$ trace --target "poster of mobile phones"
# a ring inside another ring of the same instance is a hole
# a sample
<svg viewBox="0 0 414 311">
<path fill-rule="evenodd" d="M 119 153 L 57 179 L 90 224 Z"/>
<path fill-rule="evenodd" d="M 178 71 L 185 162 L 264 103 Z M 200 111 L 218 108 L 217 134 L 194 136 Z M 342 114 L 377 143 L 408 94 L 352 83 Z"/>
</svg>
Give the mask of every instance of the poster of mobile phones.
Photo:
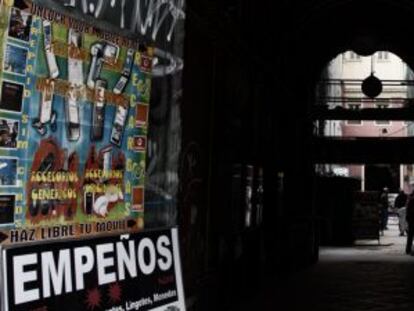
<svg viewBox="0 0 414 311">
<path fill-rule="evenodd" d="M 143 195 L 148 112 L 151 81 L 150 77 L 153 49 L 137 42 L 101 31 L 44 8 L 40 8 L 28 1 L 15 1 L 14 5 L 0 5 L 0 34 L 3 44 L 0 48 L 2 58 L 0 82 L 0 230 L 6 233 L 6 242 L 23 242 L 80 235 L 135 230 L 143 229 L 144 200 Z"/>
</svg>

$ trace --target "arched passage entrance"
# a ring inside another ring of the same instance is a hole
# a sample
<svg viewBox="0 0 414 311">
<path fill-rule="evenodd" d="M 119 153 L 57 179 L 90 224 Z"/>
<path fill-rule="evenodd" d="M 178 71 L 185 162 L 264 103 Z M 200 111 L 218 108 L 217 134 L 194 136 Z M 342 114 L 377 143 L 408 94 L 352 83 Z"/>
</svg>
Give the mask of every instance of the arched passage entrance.
<svg viewBox="0 0 414 311">
<path fill-rule="evenodd" d="M 414 13 L 412 4 L 405 2 L 393 3 L 389 1 L 367 1 L 361 4 L 354 1 L 326 1 L 315 7 L 310 6 L 306 12 L 298 12 L 289 23 L 294 26 L 285 34 L 282 71 L 283 85 L 280 87 L 283 91 L 286 104 L 274 109 L 276 141 L 281 141 L 285 156 L 279 157 L 285 172 L 285 197 L 288 202 L 284 207 L 288 217 L 314 219 L 315 213 L 313 201 L 315 190 L 313 186 L 314 177 L 313 166 L 320 156 L 330 157 L 313 139 L 313 129 L 312 112 L 315 102 L 314 91 L 319 80 L 320 73 L 327 63 L 337 55 L 348 50 L 354 50 L 367 55 L 376 51 L 387 51 L 397 54 L 411 67 L 413 63 L 413 48 L 409 38 L 414 35 L 408 21 Z M 378 156 L 383 163 L 400 163 L 403 156 L 411 157 L 414 148 L 409 144 L 392 141 L 386 143 L 368 142 L 363 149 L 356 144 L 335 146 L 336 149 L 341 148 L 351 151 L 353 157 L 364 157 L 369 160 L 378 162 Z M 292 248 L 297 257 L 303 257 L 303 244 L 313 243 L 318 239 L 317 232 L 311 230 L 314 235 L 294 229 L 287 249 Z M 291 129 L 293 133 L 286 138 L 286 129 Z M 401 150 L 405 148 L 401 153 L 389 151 Z M 299 191 L 302 197 L 296 196 Z M 315 249 L 309 246 L 309 250 Z"/>
</svg>

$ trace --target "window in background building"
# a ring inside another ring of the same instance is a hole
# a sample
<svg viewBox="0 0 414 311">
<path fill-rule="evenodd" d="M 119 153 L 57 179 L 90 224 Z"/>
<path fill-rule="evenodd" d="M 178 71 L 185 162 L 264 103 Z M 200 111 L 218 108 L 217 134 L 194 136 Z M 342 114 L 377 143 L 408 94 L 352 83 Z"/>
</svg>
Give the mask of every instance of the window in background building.
<svg viewBox="0 0 414 311">
<path fill-rule="evenodd" d="M 361 59 L 360 55 L 356 54 L 355 52 L 349 51 L 343 54 L 345 60 L 348 61 L 360 61 Z"/>
<path fill-rule="evenodd" d="M 385 61 L 389 60 L 389 52 L 385 51 L 379 51 L 377 54 L 377 59 L 380 61 Z"/>
</svg>

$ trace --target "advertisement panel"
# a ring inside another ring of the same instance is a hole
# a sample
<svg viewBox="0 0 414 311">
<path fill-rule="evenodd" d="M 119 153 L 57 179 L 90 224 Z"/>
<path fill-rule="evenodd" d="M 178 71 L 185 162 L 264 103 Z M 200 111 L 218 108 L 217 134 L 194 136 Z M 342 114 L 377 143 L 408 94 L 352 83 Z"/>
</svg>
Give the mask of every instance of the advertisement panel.
<svg viewBox="0 0 414 311">
<path fill-rule="evenodd" d="M 1 237 L 5 244 L 100 233 L 132 231 L 142 229 L 144 225 L 144 181 L 148 115 L 150 98 L 152 61 L 154 48 L 115 34 L 97 29 L 92 25 L 35 4 L 30 1 L 15 1 L 14 5 L 3 3 L 0 7 L 0 34 L 3 44 L 0 48 L 1 65 L 0 72 L 0 203 L 2 210 L 0 221 Z"/>
<path fill-rule="evenodd" d="M 1 255 L 2 263 L 2 281 L 3 311 L 50 310 L 69 311 L 76 310 L 108 310 L 115 311 L 140 310 L 185 311 L 184 296 L 180 264 L 177 228 L 155 231 L 148 231 L 127 235 L 80 239 L 33 243 L 27 246 L 17 245 L 10 245 L 3 247 Z"/>
</svg>

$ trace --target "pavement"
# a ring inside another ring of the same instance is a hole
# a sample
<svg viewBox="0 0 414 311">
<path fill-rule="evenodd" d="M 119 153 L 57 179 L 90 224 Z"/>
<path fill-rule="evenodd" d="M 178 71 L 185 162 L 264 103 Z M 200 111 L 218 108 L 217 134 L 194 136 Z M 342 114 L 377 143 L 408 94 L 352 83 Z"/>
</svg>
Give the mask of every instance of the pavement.
<svg viewBox="0 0 414 311">
<path fill-rule="evenodd" d="M 399 261 L 414 262 L 414 257 L 410 257 L 405 254 L 406 236 L 399 236 L 398 219 L 396 216 L 390 216 L 388 223 L 388 230 L 384 230 L 384 235 L 381 235 L 379 240 L 356 240 L 354 247 L 324 247 L 320 249 L 320 263 L 328 262 L 347 261 L 393 261 L 391 262 Z"/>
<path fill-rule="evenodd" d="M 358 246 L 350 247 L 336 247 L 322 248 L 320 252 L 320 261 L 315 265 L 284 280 L 277 280 L 269 278 L 258 296 L 251 299 L 237 310 L 258 310 L 274 311 L 278 310 L 325 311 L 414 311 L 414 256 L 406 255 L 405 250 L 406 237 L 399 237 L 397 218 L 390 217 L 388 228 L 379 241 L 357 241 Z"/>
</svg>

